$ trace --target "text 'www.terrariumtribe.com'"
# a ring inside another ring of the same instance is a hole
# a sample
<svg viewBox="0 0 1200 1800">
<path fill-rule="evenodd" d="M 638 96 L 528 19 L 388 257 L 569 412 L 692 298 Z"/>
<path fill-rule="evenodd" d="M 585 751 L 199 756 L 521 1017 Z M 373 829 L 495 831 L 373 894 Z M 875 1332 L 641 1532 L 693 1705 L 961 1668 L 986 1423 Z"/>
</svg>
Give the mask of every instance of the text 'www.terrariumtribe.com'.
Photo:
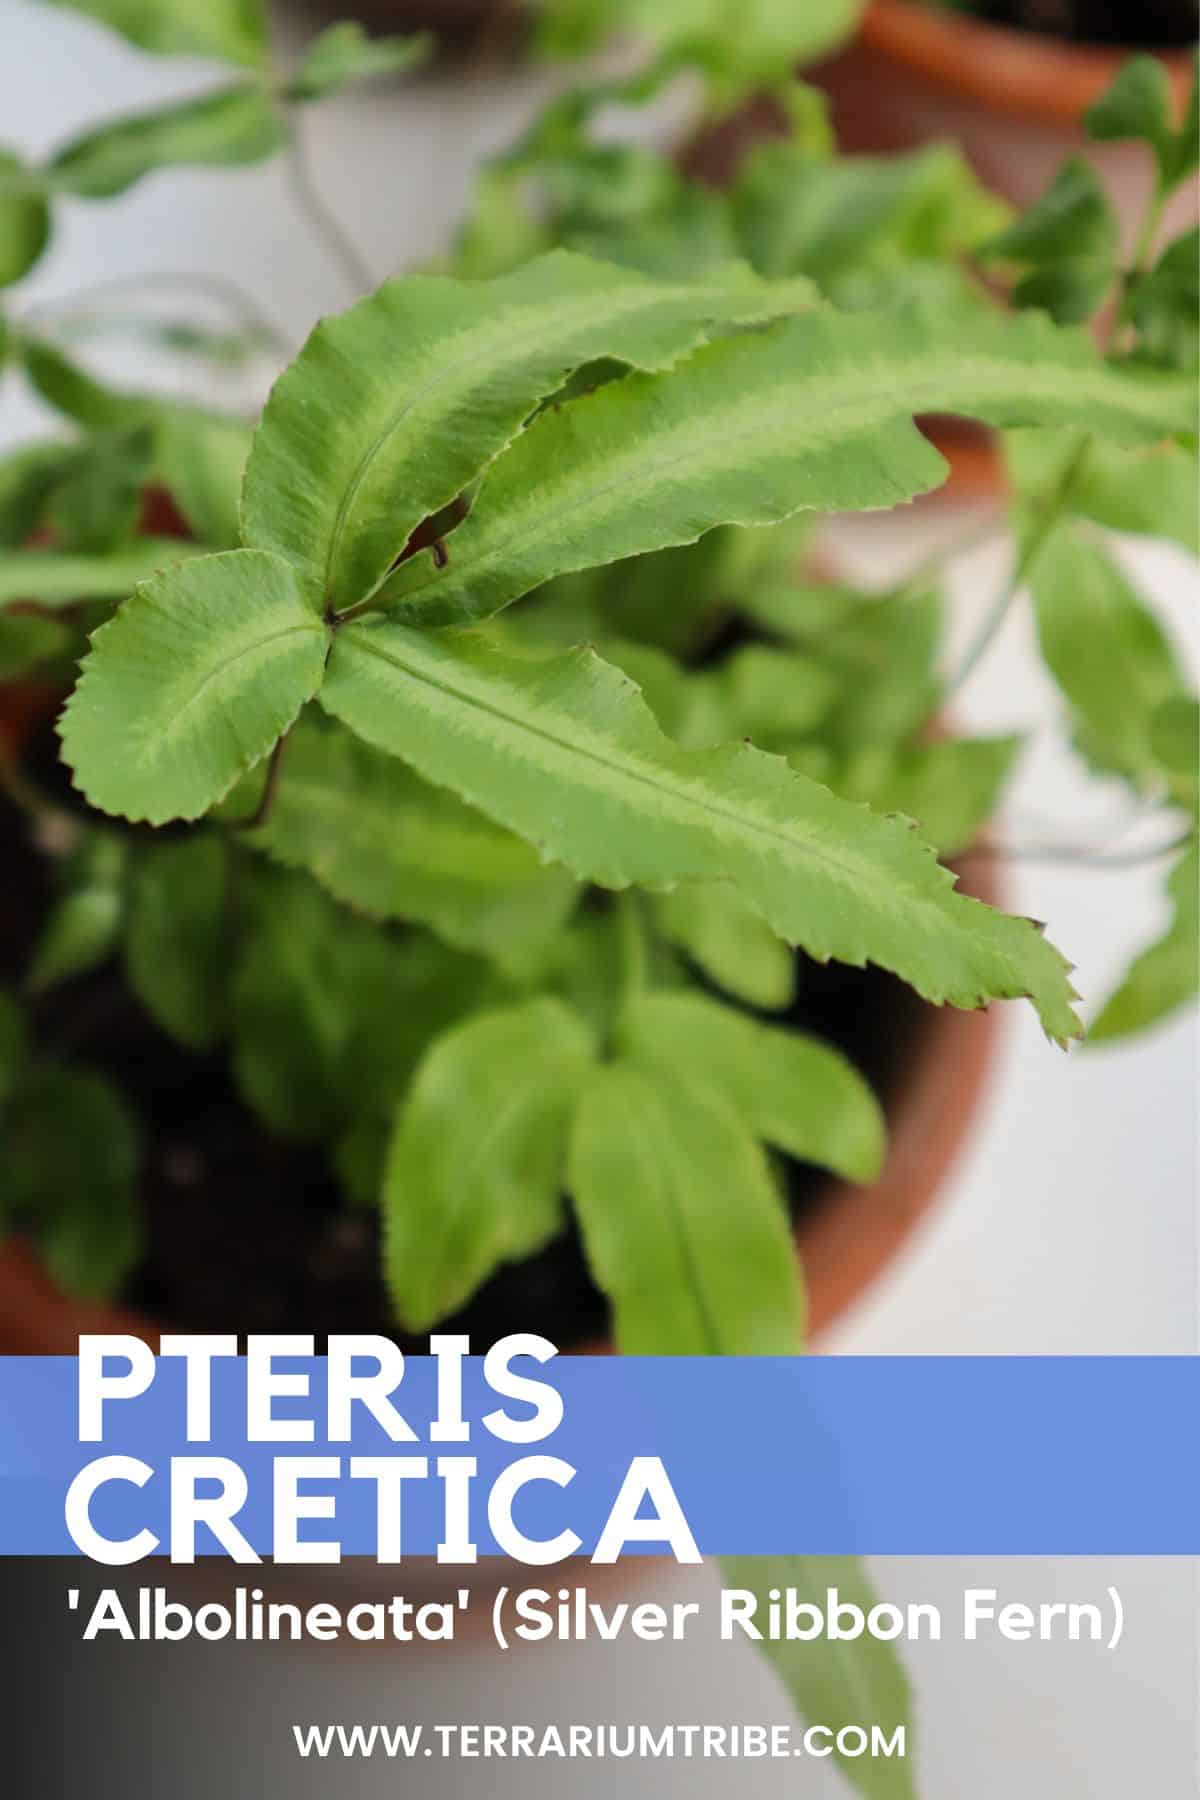
<svg viewBox="0 0 1200 1800">
<path fill-rule="evenodd" d="M 675 1724 L 664 1726 L 604 1723 L 538 1726 L 527 1724 L 389 1724 L 293 1724 L 294 1745 L 301 1759 L 412 1760 L 423 1758 L 479 1760 L 765 1760 L 802 1758 L 905 1759 L 909 1751 L 904 1726 L 857 1725 L 797 1727 L 785 1724 Z"/>
</svg>

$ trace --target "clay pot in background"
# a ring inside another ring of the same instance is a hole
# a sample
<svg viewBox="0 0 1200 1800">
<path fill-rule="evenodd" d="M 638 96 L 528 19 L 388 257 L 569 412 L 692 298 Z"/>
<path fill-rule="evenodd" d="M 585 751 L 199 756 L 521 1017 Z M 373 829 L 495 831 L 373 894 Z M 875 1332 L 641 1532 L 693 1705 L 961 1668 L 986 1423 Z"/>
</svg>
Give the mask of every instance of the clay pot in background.
<svg viewBox="0 0 1200 1800">
<path fill-rule="evenodd" d="M 934 141 L 952 141 L 962 149 L 985 184 L 1022 206 L 1045 190 L 1065 155 L 1084 152 L 1100 173 L 1121 219 L 1125 248 L 1131 247 L 1152 186 L 1151 160 L 1143 145 L 1128 143 L 1093 145 L 1085 139 L 1081 124 L 1088 107 L 1103 93 L 1133 50 L 1066 41 L 1039 33 L 999 26 L 924 0 L 871 0 L 857 41 L 809 75 L 830 97 L 838 140 L 846 151 L 907 150 Z M 1161 53 L 1181 114 L 1192 77 L 1192 57 L 1183 49 Z M 1177 195 L 1162 226 L 1163 242 L 1176 235 L 1199 216 L 1195 188 Z"/>
</svg>

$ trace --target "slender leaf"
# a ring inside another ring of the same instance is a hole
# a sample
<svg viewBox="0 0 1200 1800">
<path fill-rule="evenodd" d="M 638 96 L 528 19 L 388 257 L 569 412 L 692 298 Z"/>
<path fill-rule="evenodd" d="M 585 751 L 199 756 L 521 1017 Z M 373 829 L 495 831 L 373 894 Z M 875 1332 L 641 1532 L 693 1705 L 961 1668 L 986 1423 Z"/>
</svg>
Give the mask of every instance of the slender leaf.
<svg viewBox="0 0 1200 1800">
<path fill-rule="evenodd" d="M 460 1306 L 500 1264 L 532 1255 L 558 1233 L 563 1223 L 562 1192 L 567 1130 L 591 1060 L 591 1044 L 583 1025 L 558 1001 L 541 998 L 513 1008 L 480 1014 L 436 1040 L 423 1060 L 398 1116 L 384 1177 L 385 1275 L 398 1317 L 407 1330 L 424 1331 Z"/>
<path fill-rule="evenodd" d="M 1160 703 L 1185 690 L 1181 668 L 1163 628 L 1105 549 L 1062 529 L 1041 549 L 1031 579 L 1041 651 L 1072 710 L 1081 748 L 1092 761 L 1145 787 L 1160 773 L 1151 740 L 1151 721 Z"/>
<path fill-rule="evenodd" d="M 92 17 L 144 49 L 155 53 L 210 56 L 256 68 L 266 62 L 267 34 L 265 15 L 259 0 L 45 0 Z"/>
<path fill-rule="evenodd" d="M 779 935 L 818 958 L 889 967 L 930 999 L 973 1007 L 998 996 L 1030 995 L 1051 1038 L 1068 1038 L 1077 1031 L 1065 963 L 1029 921 L 1006 917 L 953 892 L 953 881 L 906 826 L 842 801 L 772 757 L 742 744 L 689 752 L 664 737 L 628 679 L 585 650 L 540 662 L 509 658 L 476 638 L 410 631 L 385 621 L 365 621 L 338 632 L 321 703 L 368 741 L 403 758 L 428 779 L 449 788 L 583 877 L 614 888 L 695 878 L 730 880 Z"/>
<path fill-rule="evenodd" d="M 379 602 L 422 624 L 462 623 L 483 618 L 555 575 L 694 539 L 717 523 L 768 524 L 805 509 L 856 510 L 893 505 L 939 485 L 946 465 L 913 423 L 914 412 L 959 412 L 997 424 L 1080 422 L 1120 440 L 1152 441 L 1193 421 L 1196 403 L 1186 377 L 1105 368 L 1084 336 L 1057 331 L 1038 316 L 978 324 L 972 331 L 948 335 L 926 314 L 908 311 L 876 315 L 817 312 L 702 348 L 676 369 L 657 375 L 633 375 L 540 417 L 495 465 L 469 515 L 439 554 L 425 550 L 399 566 L 380 593 Z"/>
<path fill-rule="evenodd" d="M 557 390 L 573 368 L 607 354 L 642 368 L 663 368 L 716 329 L 793 311 L 808 291 L 763 284 L 745 268 L 734 267 L 706 284 L 666 285 L 559 251 L 490 283 L 465 283 L 439 277 L 410 277 L 387 284 L 343 315 L 322 322 L 271 393 L 247 469 L 243 517 L 245 541 L 287 557 L 334 607 L 345 608 L 372 592 L 420 523 L 456 498 L 484 465 L 510 442 L 540 400 Z"/>
<path fill-rule="evenodd" d="M 1116 992 L 1106 1001 L 1089 1032 L 1087 1042 L 1091 1046 L 1125 1038 L 1161 1022 L 1194 999 L 1200 989 L 1200 856 L 1194 843 L 1171 871 L 1166 887 L 1173 914 L 1163 935 L 1136 958 Z"/>
<path fill-rule="evenodd" d="M 120 1094 L 108 1080 L 95 1071 L 46 1064 L 32 1069 L 21 1083 L 0 1146 L 0 1189 L 8 1221 L 34 1233 L 50 1276 L 72 1294 L 99 1299 L 113 1297 L 138 1260 L 143 1236 L 135 1186 L 140 1154 L 137 1126 Z"/>
<path fill-rule="evenodd" d="M 431 34 L 371 38 L 358 22 L 344 21 L 325 28 L 310 45 L 285 91 L 289 100 L 302 103 L 321 100 L 354 83 L 409 71 L 428 61 L 435 45 Z"/>
<path fill-rule="evenodd" d="M 326 628 L 308 604 L 291 567 L 282 560 L 260 551 L 242 549 L 183 564 L 143 583 L 115 617 L 98 631 L 60 725 L 64 755 L 84 793 L 100 810 L 154 823 L 199 816 L 228 792 L 238 778 L 268 753 L 321 683 L 326 653 Z"/>
<path fill-rule="evenodd" d="M 222 1039 L 228 1019 L 228 971 L 232 937 L 228 905 L 228 872 L 226 851 L 218 836 L 210 833 L 150 846 L 139 853 L 134 870 L 125 947 L 125 974 L 134 992 L 163 1031 L 197 1052 L 212 1049 Z"/>
<path fill-rule="evenodd" d="M 880 1105 L 863 1079 L 842 1055 L 814 1037 L 758 1022 L 714 1000 L 692 993 L 644 995 L 626 1010 L 621 1033 L 622 1054 L 639 1067 L 655 1072 L 676 1072 L 721 1095 L 734 1108 L 746 1129 L 797 1159 L 826 1167 L 854 1181 L 869 1181 L 879 1174 L 884 1150 L 884 1123 Z"/>
<path fill-rule="evenodd" d="M 440 789 L 431 787 L 404 765 L 343 730 L 302 719 L 288 744 L 282 779 L 267 822 L 247 837 L 285 865 L 305 868 L 341 900 L 374 917 L 423 922 L 453 945 L 507 960 L 542 941 L 562 923 L 574 902 L 577 886 L 565 870 L 544 865 L 528 844 Z"/>
<path fill-rule="evenodd" d="M 567 1176 L 593 1276 L 612 1303 L 615 1339 L 622 1352 L 633 1355 L 787 1355 L 800 1349 L 806 1320 L 802 1282 L 784 1207 L 763 1154 L 730 1105 L 715 1091 L 669 1071 L 651 1072 L 616 1064 L 597 1073 L 584 1091 L 571 1134 Z"/>
<path fill-rule="evenodd" d="M 790 947 L 778 938 L 733 887 L 719 882 L 690 882 L 652 900 L 658 932 L 685 952 L 715 985 L 753 1006 L 768 1010 L 781 1010 L 791 1002 L 795 988 L 795 957 Z"/>
<path fill-rule="evenodd" d="M 49 242 L 50 232 L 50 213 L 40 179 L 31 171 L 27 172 L 18 154 L 0 146 L 0 289 L 22 279 L 39 260 Z"/>
<path fill-rule="evenodd" d="M 810 1641 L 763 1638 L 762 1651 L 805 1720 L 827 1727 L 833 1733 L 868 1722 L 890 1737 L 900 1726 L 908 1730 L 909 1754 L 905 1757 L 848 1757 L 835 1750 L 836 1764 L 850 1785 L 867 1800 L 917 1800 L 912 1752 L 912 1696 L 904 1667 L 892 1644 L 865 1636 L 853 1641 L 830 1641 L 823 1636 Z M 763 1607 L 772 1592 L 796 1591 L 797 1600 L 826 1608 L 828 1591 L 835 1588 L 843 1599 L 869 1613 L 878 1600 L 858 1560 L 847 1557 L 726 1557 L 721 1558 L 724 1585 L 750 1591 Z"/>
<path fill-rule="evenodd" d="M 288 142 L 288 132 L 265 86 L 250 82 L 237 84 L 149 112 L 122 118 L 86 133 L 59 149 L 46 168 L 47 181 L 58 190 L 91 199 L 110 198 L 124 192 L 146 176 L 168 167 L 194 165 L 213 166 L 253 164 L 266 160 Z"/>
<path fill-rule="evenodd" d="M 177 538 L 140 538 L 107 553 L 68 553 L 45 549 L 0 553 L 0 606 L 35 601 L 40 607 L 68 607 L 83 601 L 123 599 L 134 586 L 164 572 L 164 579 L 173 572 L 173 567 L 196 555 L 199 548 Z"/>
<path fill-rule="evenodd" d="M 40 396 L 48 405 L 91 432 L 133 428 L 144 423 L 153 404 L 146 396 L 113 390 L 86 371 L 56 346 L 44 340 L 23 336 L 20 347 L 25 373 Z"/>
</svg>

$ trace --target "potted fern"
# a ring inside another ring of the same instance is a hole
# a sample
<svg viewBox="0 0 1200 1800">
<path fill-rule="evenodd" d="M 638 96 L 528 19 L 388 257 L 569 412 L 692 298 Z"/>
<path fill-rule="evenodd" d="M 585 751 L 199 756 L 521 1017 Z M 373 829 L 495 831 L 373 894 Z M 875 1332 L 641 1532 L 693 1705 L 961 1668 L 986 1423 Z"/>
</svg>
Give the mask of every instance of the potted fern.
<svg viewBox="0 0 1200 1800">
<path fill-rule="evenodd" d="M 648 1353 L 790 1354 L 804 1345 L 808 1304 L 791 1225 L 814 1217 L 829 1173 L 864 1194 L 822 1238 L 818 1318 L 870 1271 L 860 1252 L 886 1144 L 876 1077 L 916 1053 L 910 1018 L 961 1019 L 1001 999 L 1032 1005 L 1055 1043 L 1081 1033 L 1068 963 L 1041 926 L 968 897 L 946 862 L 978 844 L 1017 748 L 1015 740 L 960 740 L 945 725 L 936 575 L 867 595 L 798 572 L 814 518 L 905 503 L 943 481 L 946 464 L 913 423 L 919 413 L 973 417 L 1009 433 L 1020 554 L 971 660 L 1026 584 L 1083 753 L 1160 811 L 1173 924 L 1099 1013 L 1101 1039 L 1153 1022 L 1195 992 L 1196 703 L 1170 645 L 1095 533 L 1096 524 L 1187 535 L 1196 330 L 1171 256 L 1127 274 L 1049 238 L 1037 211 L 1006 223 L 957 166 L 840 165 L 803 93 L 790 96 L 793 134 L 709 206 L 666 159 L 626 160 L 624 191 L 593 153 L 590 92 L 557 104 L 512 157 L 487 170 L 447 270 L 400 277 L 318 325 L 277 381 L 257 426 L 97 383 L 13 308 L 7 356 L 70 426 L 0 463 L 6 901 L 2 910 L 0 1339 L 7 1349 L 65 1349 L 83 1323 L 420 1333 L 451 1319 L 483 1341 L 511 1326 Z M 56 188 L 98 196 L 198 142 L 187 132 L 116 126 L 35 169 L 9 161 L 0 251 L 14 283 L 37 259 Z M 203 140 L 211 161 L 267 154 L 321 80 L 241 79 L 233 132 Z M 874 226 L 819 253 L 797 228 L 849 182 Z M 986 304 L 960 260 L 982 251 L 1020 278 L 1013 313 Z M 1164 119 L 1149 139 L 1164 190 L 1186 177 L 1196 152 Z M 888 1712 L 904 1713 L 905 1681 L 883 1645 L 864 1651 Z M 1083 290 L 1095 310 L 1119 296 L 1106 351 L 1079 328 Z M 383 54 L 340 38 L 355 73 Z M 804 1705 L 805 1670 L 780 1665 Z"/>
</svg>

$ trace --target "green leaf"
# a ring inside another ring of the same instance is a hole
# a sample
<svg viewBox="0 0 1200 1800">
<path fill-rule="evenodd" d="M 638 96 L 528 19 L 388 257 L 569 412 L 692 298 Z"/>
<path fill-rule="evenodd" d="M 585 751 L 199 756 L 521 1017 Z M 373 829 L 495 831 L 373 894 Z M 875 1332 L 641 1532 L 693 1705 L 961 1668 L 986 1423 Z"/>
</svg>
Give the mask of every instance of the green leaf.
<svg viewBox="0 0 1200 1800">
<path fill-rule="evenodd" d="M 655 923 L 661 935 L 684 951 L 713 983 L 750 1005 L 767 1010 L 780 1010 L 791 1003 L 795 987 L 795 957 L 789 946 L 782 942 L 734 889 L 717 882 L 691 882 L 653 899 Z"/>
<path fill-rule="evenodd" d="M 118 119 L 77 138 L 58 151 L 47 166 L 46 179 L 58 191 L 93 199 L 111 198 L 124 192 L 146 176 L 169 167 L 242 165 L 263 162 L 288 143 L 288 131 L 264 85 L 239 83 L 145 113 Z"/>
<path fill-rule="evenodd" d="M 1198 317 L 1200 313 L 1200 228 L 1192 228 L 1169 245 L 1151 271 L 1134 282 L 1129 303 L 1130 312 L 1140 334 L 1140 351 L 1169 365 L 1194 368 L 1197 361 Z"/>
<path fill-rule="evenodd" d="M 456 953 L 418 932 L 398 938 L 338 905 L 309 878 L 259 866 L 242 885 L 247 924 L 233 977 L 232 1004 L 235 1074 L 245 1098 L 276 1134 L 300 1141 L 332 1140 L 369 1116 L 392 1109 L 432 1036 L 475 1007 L 496 1003 L 499 987 L 483 963 Z"/>
<path fill-rule="evenodd" d="M 124 913 L 125 845 L 108 832 L 89 831 L 78 849 L 69 859 L 62 876 L 65 891 L 52 908 L 35 947 L 27 975 L 28 990 L 35 994 L 80 976 L 103 964 L 115 950 Z"/>
<path fill-rule="evenodd" d="M 107 553 L 77 554 L 44 549 L 0 553 L 0 606 L 35 601 L 39 606 L 61 608 L 92 600 L 123 599 L 133 587 L 157 575 L 169 580 L 176 566 L 195 556 L 200 548 L 177 538 L 140 538 Z"/>
<path fill-rule="evenodd" d="M 821 725 L 838 690 L 835 676 L 813 657 L 784 648 L 756 643 L 742 645 L 713 666 L 699 671 L 683 669 L 672 657 L 651 646 L 604 639 L 604 656 L 635 680 L 660 725 L 676 741 L 694 748 L 744 736 L 764 748 L 782 748 Z"/>
<path fill-rule="evenodd" d="M 934 847 L 942 857 L 952 857 L 968 849 L 993 814 L 1022 742 L 1018 735 L 993 738 L 950 740 L 906 747 L 866 746 L 850 754 L 832 773 L 829 784 L 843 797 L 865 802 L 878 812 L 896 813 L 915 820 L 922 840 Z"/>
<path fill-rule="evenodd" d="M 1164 182 L 1169 186 L 1175 186 L 1200 166 L 1200 56 L 1196 56 L 1193 65 L 1193 77 L 1183 120 L 1163 169 Z"/>
<path fill-rule="evenodd" d="M 1166 932 L 1136 959 L 1116 992 L 1107 1000 L 1086 1039 L 1089 1046 L 1122 1039 L 1162 1021 L 1193 999 L 1200 989 L 1200 855 L 1194 842 L 1171 872 L 1166 888 L 1173 911 Z"/>
<path fill-rule="evenodd" d="M 787 1355 L 800 1349 L 806 1320 L 802 1281 L 782 1199 L 775 1187 L 764 1155 L 727 1101 L 714 1090 L 668 1071 L 653 1073 L 617 1064 L 597 1072 L 584 1091 L 570 1136 L 567 1176 L 593 1277 L 612 1302 L 615 1342 L 630 1355 Z"/>
<path fill-rule="evenodd" d="M 1171 85 L 1165 66 L 1160 58 L 1147 54 L 1130 57 L 1122 66 L 1108 89 L 1086 112 L 1084 122 L 1087 135 L 1096 141 L 1144 140 L 1153 151 L 1163 179 L 1169 181 L 1175 158 L 1175 137 Z"/>
<path fill-rule="evenodd" d="M 59 900 L 47 919 L 30 964 L 27 977 L 30 993 L 36 993 L 86 974 L 109 959 L 117 943 L 123 911 L 122 896 L 117 888 L 97 886 L 82 889 Z"/>
<path fill-rule="evenodd" d="M 22 1073 L 28 1056 L 28 1030 L 24 1014 L 10 994 L 0 990 L 0 1105 L 4 1104 L 13 1092 Z"/>
<path fill-rule="evenodd" d="M 194 536 L 202 543 L 217 549 L 236 548 L 240 542 L 239 514 L 242 482 L 252 439 L 252 429 L 241 421 L 181 405 L 165 406 L 154 423 L 155 468 L 159 479 L 163 482 Z"/>
<path fill-rule="evenodd" d="M 464 1303 L 500 1264 L 533 1255 L 563 1228 L 562 1188 L 567 1134 L 572 1114 L 591 1063 L 591 1043 L 582 1025 L 559 1001 L 543 998 L 509 1009 L 481 1014 L 438 1038 L 423 1059 L 399 1113 L 387 1158 L 383 1195 L 385 1276 L 398 1318 L 408 1330 L 423 1332 Z"/>
<path fill-rule="evenodd" d="M 39 260 L 49 242 L 51 223 L 49 210 L 39 177 L 32 171 L 26 171 L 21 159 L 15 152 L 0 146 L 0 289 L 22 279 Z"/>
<path fill-rule="evenodd" d="M 1200 781 L 1200 704 L 1195 697 L 1181 694 L 1171 696 L 1159 705 L 1150 719 L 1150 745 L 1153 756 L 1163 770 L 1187 789 L 1194 790 Z"/>
<path fill-rule="evenodd" d="M 247 837 L 283 864 L 305 868 L 339 899 L 376 918 L 413 920 L 426 924 L 453 945 L 507 961 L 545 939 L 561 925 L 575 901 L 577 886 L 565 870 L 544 865 L 529 845 L 440 789 L 431 787 L 401 763 L 341 729 L 306 717 L 300 721 L 288 744 L 282 779 L 266 823 Z"/>
<path fill-rule="evenodd" d="M 1097 309 L 1115 274 L 1118 239 L 1117 219 L 1095 169 L 1081 157 L 1073 157 L 1064 162 L 1047 191 L 1006 230 L 978 249 L 981 256 L 1033 265 L 1033 271 L 1017 284 L 1012 297 L 1018 305 L 1043 308 L 1062 324 L 1084 321 Z"/>
<path fill-rule="evenodd" d="M 732 205 L 740 247 L 755 268 L 771 277 L 803 272 L 824 286 L 862 265 L 890 266 L 916 260 L 943 260 L 971 250 L 1001 230 L 1010 216 L 1008 206 L 981 187 L 962 155 L 946 145 L 931 145 L 906 155 L 821 157 L 789 142 L 767 144 L 749 158 L 734 187 Z"/>
<path fill-rule="evenodd" d="M 636 1066 L 652 1073 L 676 1073 L 724 1097 L 749 1132 L 802 1161 L 818 1164 L 857 1182 L 875 1179 L 882 1165 L 886 1131 L 880 1106 L 864 1080 L 841 1054 L 814 1037 L 754 1020 L 717 1001 L 694 993 L 659 993 L 640 997 L 625 1010 L 621 1030 L 621 1053 Z"/>
<path fill-rule="evenodd" d="M 22 678 L 48 663 L 56 661 L 65 656 L 72 642 L 71 633 L 61 621 L 34 613 L 0 612 L 0 683 L 11 682 Z"/>
<path fill-rule="evenodd" d="M 50 440 L 24 445 L 0 459 L 0 548 L 20 548 L 42 522 L 49 497 L 58 481 L 70 466 L 77 446 L 67 442 Z"/>
<path fill-rule="evenodd" d="M 136 1188 L 140 1151 L 138 1129 L 117 1089 L 96 1071 L 47 1065 L 33 1069 L 21 1083 L 0 1150 L 0 1193 L 9 1223 L 33 1232 L 50 1276 L 70 1293 L 97 1300 L 113 1297 L 136 1264 L 141 1251 L 142 1231 Z"/>
<path fill-rule="evenodd" d="M 1070 706 L 1084 753 L 1097 765 L 1120 774 L 1143 788 L 1153 784 L 1159 772 L 1151 741 L 1151 721 L 1162 702 L 1184 691 L 1183 675 L 1166 633 L 1104 548 L 1060 528 L 1043 547 L 1034 565 L 1030 582 L 1042 655 Z"/>
<path fill-rule="evenodd" d="M 907 1676 L 893 1645 L 867 1636 L 853 1641 L 829 1641 L 823 1637 L 810 1641 L 764 1638 L 761 1648 L 804 1720 L 830 1728 L 832 1733 L 868 1722 L 890 1737 L 899 1726 L 908 1729 L 908 1757 L 846 1757 L 834 1752 L 842 1776 L 867 1800 L 918 1800 L 912 1772 L 912 1697 Z M 796 1590 L 798 1600 L 826 1608 L 828 1591 L 835 1587 L 842 1598 L 869 1613 L 878 1599 L 858 1560 L 847 1557 L 725 1557 L 721 1558 L 723 1585 L 749 1590 L 764 1608 L 772 1591 Z"/>
<path fill-rule="evenodd" d="M 893 505 L 939 485 L 946 464 L 912 423 L 915 412 L 958 412 L 993 423 L 1084 423 L 1119 440 L 1152 441 L 1193 421 L 1196 403 L 1186 377 L 1105 368 L 1084 335 L 1060 332 L 1039 316 L 981 321 L 969 331 L 946 334 L 932 318 L 916 310 L 877 315 L 818 312 L 707 346 L 666 374 L 629 376 L 539 417 L 493 467 L 467 519 L 453 533 L 442 556 L 425 550 L 398 567 L 376 601 L 421 624 L 463 623 L 483 618 L 555 575 L 694 539 L 718 523 L 769 524 L 806 509 L 856 510 Z"/>
<path fill-rule="evenodd" d="M 440 277 L 410 277 L 389 283 L 339 317 L 320 323 L 268 400 L 247 470 L 243 515 L 245 541 L 287 557 L 327 602 L 342 610 L 374 591 L 418 524 L 457 498 L 483 466 L 509 443 L 541 399 L 556 391 L 573 368 L 607 354 L 643 368 L 663 368 L 714 330 L 737 322 L 777 317 L 803 301 L 796 289 L 764 285 L 746 269 L 734 267 L 705 285 L 663 286 L 640 276 L 557 251 L 491 283 L 463 283 Z"/>
<path fill-rule="evenodd" d="M 401 757 L 427 778 L 450 789 L 585 878 L 613 888 L 700 878 L 729 880 L 780 936 L 818 958 L 889 967 L 931 1000 L 975 1007 L 990 998 L 1029 994 L 1052 1038 L 1070 1037 L 1077 1028 L 1063 959 L 1028 921 L 1006 917 L 953 892 L 953 881 L 907 827 L 841 801 L 776 758 L 741 744 L 691 752 L 665 738 L 630 681 L 585 649 L 539 662 L 508 657 L 471 637 L 413 632 L 384 620 L 346 626 L 337 635 L 321 703 L 368 741 Z"/>
<path fill-rule="evenodd" d="M 489 279 L 510 272 L 518 265 L 550 248 L 551 236 L 545 221 L 536 215 L 526 199 L 527 184 L 523 171 L 485 165 L 480 171 L 467 203 L 468 210 L 457 231 L 450 266 L 454 275 L 467 280 Z"/>
<path fill-rule="evenodd" d="M 134 866 L 125 949 L 125 973 L 134 992 L 162 1030 L 192 1050 L 205 1051 L 216 1047 L 224 1034 L 228 1016 L 228 972 L 232 934 L 228 903 L 228 860 L 224 844 L 216 834 L 208 833 L 150 846 L 140 852 Z"/>
<path fill-rule="evenodd" d="M 809 0 L 799 9 L 791 0 L 743 0 L 734 19 L 725 0 L 570 0 L 542 0 L 538 44 L 545 54 L 574 56 L 605 43 L 612 35 L 632 32 L 648 41 L 659 54 L 700 64 L 718 84 L 736 89 L 789 82 L 797 65 L 829 53 L 852 32 L 863 9 L 861 0 Z"/>
<path fill-rule="evenodd" d="M 327 645 L 326 627 L 310 607 L 289 564 L 260 550 L 237 550 L 186 563 L 144 582 L 113 618 L 97 632 L 60 725 L 64 757 L 89 800 L 101 810 L 158 825 L 172 818 L 195 819 L 226 794 L 240 776 L 266 755 L 321 684 Z"/>
<path fill-rule="evenodd" d="M 98 434 L 81 447 L 69 469 L 53 491 L 48 519 L 57 545 L 63 551 L 104 554 L 122 547 L 134 534 L 150 463 L 151 433 L 145 425 L 120 432 Z"/>
<path fill-rule="evenodd" d="M 1086 456 L 1070 489 L 1069 506 L 1073 513 L 1113 530 L 1172 539 L 1195 555 L 1200 555 L 1200 474 L 1195 453 L 1173 444 L 1131 450 L 1092 437 Z M 1036 503 L 1056 483 L 1068 455 L 1077 442 L 1076 434 L 1045 431 L 1018 431 L 1004 433 L 1005 456 L 1012 485 L 1023 500 Z"/>
<path fill-rule="evenodd" d="M 75 363 L 55 346 L 43 340 L 23 336 L 20 346 L 25 373 L 39 395 L 48 405 L 91 432 L 132 428 L 145 422 L 152 403 L 145 396 L 123 393 L 109 388 Z"/>
<path fill-rule="evenodd" d="M 821 726 L 839 690 L 835 676 L 815 658 L 800 652 L 758 644 L 748 644 L 729 656 L 708 676 L 717 691 L 719 712 L 730 720 L 732 735 L 745 736 L 764 749 L 781 748 Z"/>
<path fill-rule="evenodd" d="M 46 0 L 92 17 L 142 48 L 155 53 L 208 56 L 251 67 L 265 65 L 268 43 L 265 15 L 259 0 Z"/>
<path fill-rule="evenodd" d="M 435 41 L 429 33 L 371 38 L 359 23 L 347 21 L 331 25 L 321 32 L 308 48 L 285 92 L 287 100 L 300 103 L 321 100 L 350 84 L 409 71 L 429 60 Z"/>
</svg>

